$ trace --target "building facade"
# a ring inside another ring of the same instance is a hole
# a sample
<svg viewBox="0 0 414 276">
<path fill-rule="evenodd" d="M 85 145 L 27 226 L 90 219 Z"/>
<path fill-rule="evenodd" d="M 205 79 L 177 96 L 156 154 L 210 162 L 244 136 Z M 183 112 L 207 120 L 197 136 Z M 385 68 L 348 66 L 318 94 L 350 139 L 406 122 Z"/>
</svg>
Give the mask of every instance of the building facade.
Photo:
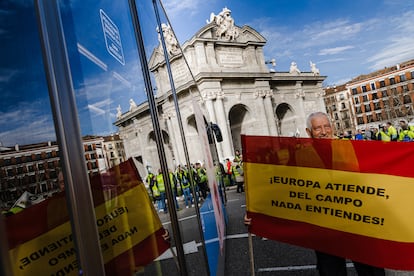
<svg viewBox="0 0 414 276">
<path fill-rule="evenodd" d="M 338 133 L 343 133 L 347 131 L 355 131 L 358 129 L 366 130 L 364 129 L 378 128 L 379 125 L 390 122 L 397 128 L 399 120 L 404 120 L 408 122 L 412 121 L 414 117 L 413 109 L 414 91 L 414 60 L 410 60 L 397 65 L 373 72 L 369 74 L 359 76 L 347 83 L 338 87 L 325 89 L 326 95 L 324 99 L 328 113 L 330 113 L 335 126 Z M 351 121 L 347 117 L 351 116 Z"/>
<path fill-rule="evenodd" d="M 197 131 L 193 105 L 194 102 L 200 106 L 206 121 L 217 124 L 222 132 L 223 141 L 217 144 L 217 154 L 220 161 L 234 156 L 235 149 L 241 149 L 241 135 L 306 136 L 305 127 L 305 117 L 313 111 L 324 111 L 322 83 L 325 79 L 314 66 L 304 73 L 292 61 L 292 66 L 285 71 L 269 70 L 263 52 L 266 40 L 261 34 L 248 26 L 239 27 L 234 24 L 227 28 L 215 23 L 220 21 L 212 20 L 181 46 L 183 54 L 177 50 L 178 45 L 166 44 L 167 51 L 176 93 L 190 159 L 192 163 L 203 158 Z M 174 102 L 173 92 L 170 84 L 166 61 L 161 44 L 152 53 L 149 66 L 155 80 L 157 105 L 167 161 L 170 169 L 174 169 L 179 164 L 185 164 L 184 149 Z M 127 157 L 133 157 L 140 162 L 139 167 L 141 175 L 146 175 L 146 169 L 151 167 L 155 170 L 160 167 L 154 133 L 148 104 L 135 105 L 131 98 L 131 107 L 126 113 L 119 112 L 115 123 L 124 142 Z M 168 33 L 168 26 L 164 25 L 163 34 Z"/>
<path fill-rule="evenodd" d="M 339 137 L 345 133 L 354 131 L 356 127 L 355 122 L 354 110 L 354 106 L 348 90 L 345 84 L 342 85 L 325 88 L 325 94 L 324 99 L 327 113 L 330 117 L 334 131 L 335 135 Z"/>
<path fill-rule="evenodd" d="M 37 144 L 27 145 L 17 145 L 13 148 L 2 147 L 0 153 L 0 195 L 1 209 L 7 209 L 26 191 L 34 195 L 42 197 L 48 197 L 59 191 L 58 176 L 61 169 L 59 148 L 55 141 Z M 93 175 L 99 173 L 108 169 L 103 146 L 104 141 L 103 137 L 88 136 L 83 139 L 85 161 L 89 175 Z"/>
</svg>

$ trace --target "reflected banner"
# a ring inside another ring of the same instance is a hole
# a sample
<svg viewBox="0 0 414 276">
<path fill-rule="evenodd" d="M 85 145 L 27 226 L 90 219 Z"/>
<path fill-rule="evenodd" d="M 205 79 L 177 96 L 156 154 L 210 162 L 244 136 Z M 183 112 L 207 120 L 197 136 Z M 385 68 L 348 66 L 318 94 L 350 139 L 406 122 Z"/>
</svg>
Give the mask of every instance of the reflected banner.
<svg viewBox="0 0 414 276">
<path fill-rule="evenodd" d="M 414 270 L 414 200 L 414 172 L 413 168 L 414 152 L 414 143 L 404 142 L 392 142 L 316 139 L 283 137 L 243 136 L 242 141 L 245 175 L 247 214 L 253 221 L 248 231 L 259 236 L 313 249 L 379 267 L 403 270 Z"/>
<path fill-rule="evenodd" d="M 130 159 L 104 173 L 96 175 L 91 178 L 91 184 L 96 216 L 96 222 L 99 233 L 99 239 L 105 265 L 106 275 L 132 275 L 138 268 L 146 265 L 156 258 L 169 248 L 169 243 L 163 239 L 164 229 L 132 160 Z M 21 212 L 6 218 L 6 224 L 14 275 L 78 275 L 79 271 L 70 223 L 64 192 L 30 207 Z"/>
</svg>

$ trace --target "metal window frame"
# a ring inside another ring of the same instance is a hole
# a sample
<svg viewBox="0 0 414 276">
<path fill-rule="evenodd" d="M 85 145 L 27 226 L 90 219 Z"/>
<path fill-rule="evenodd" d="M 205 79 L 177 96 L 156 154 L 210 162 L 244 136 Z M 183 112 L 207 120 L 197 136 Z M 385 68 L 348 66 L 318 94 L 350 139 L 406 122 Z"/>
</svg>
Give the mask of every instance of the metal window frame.
<svg viewBox="0 0 414 276">
<path fill-rule="evenodd" d="M 87 169 L 84 158 L 84 149 L 81 135 L 72 79 L 59 6 L 58 0 L 35 0 L 35 4 L 46 76 L 58 143 L 60 148 L 61 161 L 65 182 L 65 189 L 77 256 L 79 269 L 83 275 L 105 275 L 104 264 L 100 247 L 94 207 Z"/>
</svg>

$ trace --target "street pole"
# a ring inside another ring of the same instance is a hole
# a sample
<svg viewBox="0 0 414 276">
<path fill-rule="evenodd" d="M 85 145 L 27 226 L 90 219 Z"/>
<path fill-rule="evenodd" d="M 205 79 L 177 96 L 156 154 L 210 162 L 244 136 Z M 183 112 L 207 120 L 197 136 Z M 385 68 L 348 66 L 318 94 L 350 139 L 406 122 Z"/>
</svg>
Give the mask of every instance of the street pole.
<svg viewBox="0 0 414 276">
<path fill-rule="evenodd" d="M 164 55 L 172 94 L 175 108 L 177 114 L 177 118 L 179 126 L 180 134 L 182 139 L 184 152 L 187 165 L 189 170 L 191 187 L 193 197 L 196 204 L 195 205 L 196 214 L 201 241 L 203 248 L 203 254 L 206 265 L 207 275 L 210 275 L 209 267 L 208 263 L 208 259 L 202 225 L 201 218 L 200 210 L 198 204 L 197 196 L 195 194 L 195 187 L 193 173 L 189 156 L 182 120 L 176 92 L 175 85 L 172 73 L 171 66 L 164 36 L 162 32 L 162 26 L 161 22 L 158 8 L 157 4 L 157 0 L 153 0 L 153 4 L 157 22 L 158 28 L 160 32 L 160 39 L 163 50 Z M 167 16 L 164 8 L 160 0 L 160 4 L 166 17 Z M 183 58 L 185 59 L 184 55 L 182 51 L 181 46 L 179 46 L 180 51 Z M 187 63 L 187 67 L 191 74 L 192 75 L 190 68 Z M 175 35 L 174 31 L 173 33 L 174 37 Z"/>
<path fill-rule="evenodd" d="M 140 60 L 142 70 L 147 94 L 150 112 L 157 144 L 158 155 L 160 160 L 161 169 L 163 173 L 164 182 L 166 187 L 166 191 L 168 202 L 168 208 L 170 211 L 171 224 L 173 232 L 173 235 L 177 251 L 180 274 L 184 276 L 188 275 L 183 244 L 179 227 L 177 214 L 175 204 L 174 196 L 172 192 L 167 161 L 165 155 L 164 143 L 158 117 L 158 113 L 151 83 L 150 73 L 145 52 L 145 47 L 143 41 L 142 32 L 139 19 L 137 6 L 135 0 L 129 0 L 131 14 Z M 168 56 L 166 56 L 166 60 L 168 60 Z"/>
</svg>

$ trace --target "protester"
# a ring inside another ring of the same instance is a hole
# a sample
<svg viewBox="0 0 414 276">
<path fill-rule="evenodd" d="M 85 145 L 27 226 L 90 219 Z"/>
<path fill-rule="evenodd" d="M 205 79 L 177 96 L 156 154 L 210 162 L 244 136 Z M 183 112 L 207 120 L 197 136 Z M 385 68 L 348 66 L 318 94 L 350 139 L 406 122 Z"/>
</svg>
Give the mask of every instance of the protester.
<svg viewBox="0 0 414 276">
<path fill-rule="evenodd" d="M 317 267 L 320 276 L 346 276 L 347 274 L 346 259 L 342 257 L 337 256 L 318 251 L 315 251 L 317 262 Z M 306 131 L 309 137 L 316 139 L 334 139 L 332 126 L 327 114 L 322 112 L 315 112 L 308 116 L 306 124 Z M 353 261 L 355 269 L 359 276 L 385 276 L 385 271 L 383 268 L 379 268 Z M 244 215 L 244 223 L 249 226 L 252 223 L 252 219 Z M 306 161 L 306 159 L 313 160 L 306 155 L 303 160 Z M 297 159 L 298 164 L 302 163 Z"/>
<path fill-rule="evenodd" d="M 346 268 L 346 262 L 345 258 L 332 255 L 317 251 L 315 251 L 317 259 L 317 267 L 321 276 L 331 276 L 333 275 L 338 276 L 343 275 L 347 275 Z M 307 126 L 306 131 L 310 138 L 318 138 L 331 139 L 333 138 L 332 129 L 330 121 L 328 117 L 325 113 L 321 112 L 317 112 L 309 115 L 307 122 Z M 357 262 L 353 262 L 358 275 L 369 275 L 376 276 L 385 275 L 384 269 L 375 267 Z"/>
</svg>

